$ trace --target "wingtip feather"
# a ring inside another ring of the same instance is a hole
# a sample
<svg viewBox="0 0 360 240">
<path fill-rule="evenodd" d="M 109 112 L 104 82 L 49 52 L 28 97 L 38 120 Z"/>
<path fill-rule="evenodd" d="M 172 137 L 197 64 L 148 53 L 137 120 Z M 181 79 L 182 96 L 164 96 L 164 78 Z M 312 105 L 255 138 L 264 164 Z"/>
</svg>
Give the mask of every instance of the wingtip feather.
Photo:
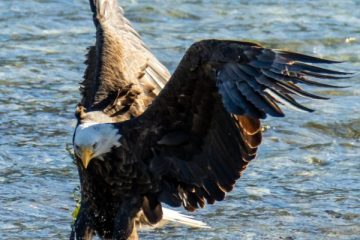
<svg viewBox="0 0 360 240">
<path fill-rule="evenodd" d="M 298 61 L 306 63 L 310 63 L 327 64 L 336 64 L 343 63 L 343 61 L 339 61 L 326 59 L 312 56 L 304 54 L 293 52 L 282 50 L 276 50 L 281 56 L 291 60 Z"/>
</svg>

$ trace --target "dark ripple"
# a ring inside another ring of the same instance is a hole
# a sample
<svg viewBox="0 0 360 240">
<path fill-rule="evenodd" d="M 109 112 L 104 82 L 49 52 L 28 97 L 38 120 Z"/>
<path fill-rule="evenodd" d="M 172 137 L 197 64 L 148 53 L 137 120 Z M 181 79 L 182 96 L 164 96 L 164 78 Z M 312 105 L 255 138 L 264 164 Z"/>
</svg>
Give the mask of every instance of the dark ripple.
<svg viewBox="0 0 360 240">
<path fill-rule="evenodd" d="M 304 127 L 309 128 L 320 133 L 328 135 L 334 137 L 338 137 L 347 139 L 351 139 L 358 140 L 360 137 L 360 119 L 353 119 L 347 122 L 333 123 L 331 123 L 307 122 L 304 126 Z"/>
</svg>

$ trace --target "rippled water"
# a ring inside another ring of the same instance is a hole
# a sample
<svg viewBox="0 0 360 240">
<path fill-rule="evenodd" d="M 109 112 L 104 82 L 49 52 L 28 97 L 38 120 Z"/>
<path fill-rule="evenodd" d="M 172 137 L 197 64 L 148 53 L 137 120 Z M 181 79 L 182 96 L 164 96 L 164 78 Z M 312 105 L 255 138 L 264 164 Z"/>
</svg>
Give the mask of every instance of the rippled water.
<svg viewBox="0 0 360 240">
<path fill-rule="evenodd" d="M 73 116 L 74 107 L 79 99 L 78 84 L 82 77 L 85 48 L 94 42 L 94 32 L 87 0 L 0 0 L 0 226 L 0 239 L 68 239 L 74 205 L 73 192 L 78 184 L 77 171 L 67 150 L 75 123 Z M 332 97 L 330 101 L 305 101 L 307 105 L 319 110 L 312 115 L 290 111 L 285 119 L 269 118 L 266 122 L 270 127 L 266 132 L 259 156 L 247 170 L 235 189 L 224 201 L 197 212 L 196 217 L 208 223 L 213 229 L 197 230 L 176 226 L 168 226 L 162 229 L 141 232 L 144 239 L 201 239 L 359 239 L 360 234 L 360 76 L 336 82 L 352 87 L 335 90 L 314 90 Z M 234 0 L 123 1 L 122 3 L 128 16 L 147 43 L 166 66 L 173 70 L 184 51 L 193 41 L 205 38 L 226 38 L 254 40 L 270 47 L 283 48 L 335 59 L 347 61 L 339 66 L 342 70 L 360 69 L 360 0 L 334 0 L 302 1 L 280 0 L 275 1 L 257 0 L 240 1 Z"/>
</svg>

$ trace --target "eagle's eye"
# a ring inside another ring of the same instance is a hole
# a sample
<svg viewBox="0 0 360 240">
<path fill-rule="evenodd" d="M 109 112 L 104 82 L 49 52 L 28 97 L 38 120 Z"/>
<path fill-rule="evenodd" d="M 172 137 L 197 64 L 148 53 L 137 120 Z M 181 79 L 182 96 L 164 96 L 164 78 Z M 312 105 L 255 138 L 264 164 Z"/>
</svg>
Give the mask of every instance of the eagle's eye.
<svg viewBox="0 0 360 240">
<path fill-rule="evenodd" d="M 97 146 L 97 143 L 94 143 L 92 147 L 93 147 L 94 150 Z"/>
</svg>

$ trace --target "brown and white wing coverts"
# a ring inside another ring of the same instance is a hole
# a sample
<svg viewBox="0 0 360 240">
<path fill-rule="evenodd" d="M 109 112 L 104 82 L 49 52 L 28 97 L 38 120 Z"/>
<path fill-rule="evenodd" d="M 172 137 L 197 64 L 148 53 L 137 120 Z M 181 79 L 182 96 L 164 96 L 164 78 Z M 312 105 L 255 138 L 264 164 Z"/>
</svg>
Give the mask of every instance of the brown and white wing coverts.
<svg viewBox="0 0 360 240">
<path fill-rule="evenodd" d="M 119 117 L 119 121 L 127 119 L 141 114 L 165 85 L 170 76 L 169 72 L 156 58 L 149 50 L 142 41 L 139 35 L 132 27 L 129 21 L 124 17 L 122 8 L 118 5 L 117 0 L 89 0 L 93 15 L 94 24 L 96 28 L 96 45 L 88 48 L 87 59 L 85 62 L 87 66 L 84 76 L 84 80 L 81 84 L 81 92 L 83 97 L 81 103 L 88 111 L 101 110 L 111 117 Z"/>
<path fill-rule="evenodd" d="M 250 160 L 254 158 L 261 140 L 260 121 L 268 115 L 279 117 L 285 116 L 278 105 L 286 105 L 303 111 L 313 111 L 294 100 L 294 96 L 298 96 L 316 99 L 325 99 L 303 90 L 297 83 L 321 87 L 336 87 L 315 81 L 314 79 L 335 79 L 346 77 L 348 73 L 331 70 L 314 66 L 318 64 L 332 64 L 336 62 L 295 53 L 268 49 L 254 43 L 216 40 L 206 40 L 194 44 L 188 50 L 166 86 L 148 109 L 137 119 L 122 127 L 123 134 L 122 145 L 129 149 L 127 158 L 148 167 L 153 175 L 159 179 L 160 200 L 172 206 L 183 206 L 190 211 L 209 203 L 222 200 L 227 192 L 231 191 L 235 182 L 241 175 Z"/>
</svg>

